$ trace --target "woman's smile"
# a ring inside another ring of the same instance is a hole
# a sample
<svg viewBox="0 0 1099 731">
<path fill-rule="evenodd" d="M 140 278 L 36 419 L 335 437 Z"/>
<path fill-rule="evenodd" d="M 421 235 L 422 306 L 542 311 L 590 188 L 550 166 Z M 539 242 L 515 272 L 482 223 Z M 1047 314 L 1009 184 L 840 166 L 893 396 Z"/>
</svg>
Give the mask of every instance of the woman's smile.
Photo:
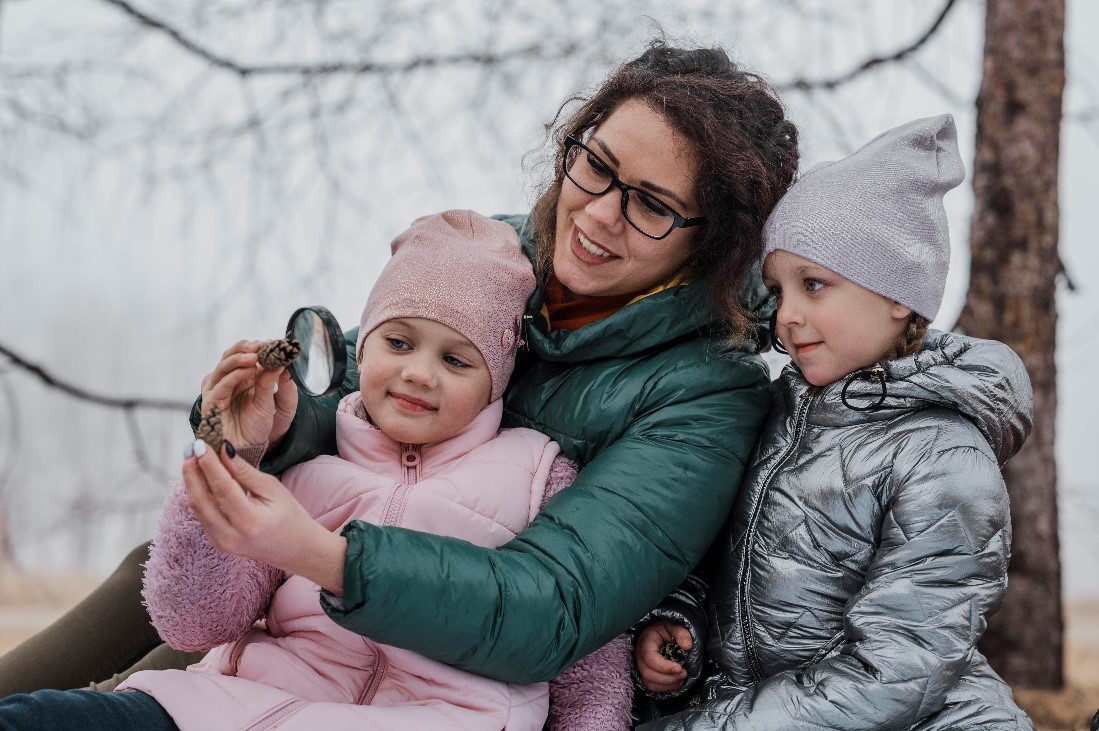
<svg viewBox="0 0 1099 731">
<path fill-rule="evenodd" d="M 572 252 L 578 259 L 591 266 L 596 266 L 608 263 L 620 258 L 601 246 L 597 244 L 584 234 L 579 228 L 574 226 L 571 240 Z"/>
</svg>

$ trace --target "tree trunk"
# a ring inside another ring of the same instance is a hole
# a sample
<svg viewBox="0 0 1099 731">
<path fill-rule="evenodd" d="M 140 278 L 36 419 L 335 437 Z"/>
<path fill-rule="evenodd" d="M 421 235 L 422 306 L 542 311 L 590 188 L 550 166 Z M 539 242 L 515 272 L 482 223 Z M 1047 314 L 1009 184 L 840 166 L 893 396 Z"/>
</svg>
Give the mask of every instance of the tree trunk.
<svg viewBox="0 0 1099 731">
<path fill-rule="evenodd" d="M 958 321 L 958 329 L 975 336 L 1002 340 L 1022 357 L 1034 389 L 1034 428 L 1026 444 L 1004 469 L 1012 506 L 1013 546 L 1009 585 L 1004 605 L 992 621 L 980 647 L 995 668 L 1010 684 L 1034 687 L 1062 687 L 1063 631 L 1054 449 L 1056 402 L 1056 279 L 1061 270 L 1058 248 L 1059 223 L 1058 192 L 1059 139 L 1065 78 L 1063 41 L 1065 17 L 1065 0 L 988 0 L 982 82 L 978 93 L 976 147 L 973 176 L 974 200 L 971 234 L 972 271 L 966 303 Z"/>
</svg>

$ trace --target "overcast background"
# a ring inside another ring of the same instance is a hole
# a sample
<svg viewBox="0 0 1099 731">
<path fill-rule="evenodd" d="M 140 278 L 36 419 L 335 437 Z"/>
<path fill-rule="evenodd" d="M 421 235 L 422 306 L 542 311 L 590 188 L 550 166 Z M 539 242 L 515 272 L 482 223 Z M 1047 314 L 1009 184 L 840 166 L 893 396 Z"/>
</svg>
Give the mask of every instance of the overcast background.
<svg viewBox="0 0 1099 731">
<path fill-rule="evenodd" d="M 908 45 L 930 25 L 943 3 L 914 0 L 731 2 L 717 10 L 702 2 L 604 4 L 597 11 L 580 2 L 356 3 L 294 1 L 145 2 L 130 4 L 177 26 L 222 58 L 250 64 L 356 59 L 390 63 L 492 49 L 541 48 L 492 65 L 472 61 L 314 77 L 272 74 L 243 78 L 136 20 L 111 0 L 0 0 L 0 343 L 92 394 L 190 401 L 222 350 L 239 337 L 277 337 L 296 306 L 324 303 L 350 328 L 388 254 L 388 241 L 416 216 L 446 208 L 471 208 L 485 213 L 526 211 L 544 171 L 544 128 L 567 93 L 599 81 L 613 64 L 635 56 L 660 28 L 675 42 L 719 45 L 775 83 L 837 77 L 868 58 Z M 176 473 L 189 431 L 183 412 L 108 408 L 72 399 L 0 357 L 0 519 L 11 558 L 24 569 L 68 568 L 107 572 L 130 547 L 151 535 L 168 480 Z M 1099 596 L 1099 484 L 1094 463 L 1098 395 L 1093 376 L 1099 348 L 1095 207 L 1099 195 L 1099 63 L 1092 49 L 1099 26 L 1099 3 L 1068 0 L 1067 73 L 1061 171 L 1061 255 L 1077 291 L 1059 293 L 1059 491 L 1065 590 L 1068 597 Z M 971 168 L 983 30 L 983 3 L 960 0 L 933 38 L 904 61 L 865 74 L 834 92 L 784 91 L 783 97 L 801 132 L 804 167 L 849 153 L 882 130 L 916 117 L 950 111 L 958 122 L 963 158 Z M 936 327 L 951 328 L 965 297 L 971 188 L 969 180 L 946 198 L 955 251 L 947 296 Z"/>
</svg>

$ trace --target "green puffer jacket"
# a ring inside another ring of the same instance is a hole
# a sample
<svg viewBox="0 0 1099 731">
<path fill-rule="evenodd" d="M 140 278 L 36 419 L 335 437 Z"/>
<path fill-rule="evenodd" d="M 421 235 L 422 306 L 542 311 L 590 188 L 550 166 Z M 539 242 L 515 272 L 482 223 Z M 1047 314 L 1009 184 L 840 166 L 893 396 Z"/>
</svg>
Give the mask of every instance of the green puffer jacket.
<svg viewBox="0 0 1099 731">
<path fill-rule="evenodd" d="M 580 658 L 621 633 L 675 588 L 699 561 L 724 522 L 769 404 L 767 368 L 755 353 L 731 350 L 718 335 L 703 334 L 715 320 L 700 284 L 673 287 L 632 303 L 609 318 L 574 331 L 546 332 L 540 290 L 529 303 L 528 344 L 506 394 L 504 425 L 531 427 L 552 437 L 583 468 L 574 484 L 554 497 L 526 531 L 494 551 L 453 539 L 353 521 L 343 532 L 349 541 L 342 604 L 320 599 L 330 617 L 349 630 L 487 676 L 521 684 L 549 680 Z M 265 469 L 273 473 L 334 447 L 334 408 L 342 394 L 357 389 L 358 374 L 349 372 L 340 393 L 323 399 L 302 399 L 291 431 Z M 533 247 L 524 216 L 503 218 L 517 229 L 529 255 Z"/>
</svg>

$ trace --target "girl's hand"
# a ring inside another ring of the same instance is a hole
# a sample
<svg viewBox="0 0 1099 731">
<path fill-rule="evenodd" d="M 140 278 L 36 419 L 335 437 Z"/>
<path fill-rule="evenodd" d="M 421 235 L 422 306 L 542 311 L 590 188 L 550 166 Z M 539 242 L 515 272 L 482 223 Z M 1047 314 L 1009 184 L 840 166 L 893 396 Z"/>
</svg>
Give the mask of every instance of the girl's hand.
<svg viewBox="0 0 1099 731">
<path fill-rule="evenodd" d="M 204 411 L 215 404 L 221 407 L 223 436 L 233 444 L 239 446 L 276 442 L 287 433 L 296 411 L 298 396 L 297 390 L 286 368 L 267 372 L 257 364 L 257 352 L 263 341 L 239 341 L 222 354 L 222 358 L 214 370 L 203 379 L 201 392 Z"/>
<path fill-rule="evenodd" d="M 276 392 L 274 396 L 275 414 L 271 431 L 268 437 L 268 441 L 272 446 L 279 442 L 288 432 L 296 413 L 299 395 L 296 384 L 290 376 L 289 368 L 284 368 L 279 372 Z"/>
<path fill-rule="evenodd" d="M 678 663 L 668 659 L 661 654 L 661 647 L 672 641 L 685 651 L 689 651 L 694 645 L 689 631 L 686 626 L 668 619 L 656 619 L 642 630 L 635 643 L 635 660 L 639 675 L 647 689 L 652 692 L 667 693 L 679 690 L 684 684 L 688 676 L 686 669 Z"/>
<path fill-rule="evenodd" d="M 185 460 L 182 470 L 188 500 L 215 548 L 223 552 L 244 556 L 309 579 L 335 595 L 342 594 L 346 539 L 329 531 L 313 519 L 277 478 L 259 471 L 239 457 L 229 457 L 229 447 L 223 448 L 223 454 L 216 454 L 200 440 L 195 440 L 193 455 Z"/>
</svg>

